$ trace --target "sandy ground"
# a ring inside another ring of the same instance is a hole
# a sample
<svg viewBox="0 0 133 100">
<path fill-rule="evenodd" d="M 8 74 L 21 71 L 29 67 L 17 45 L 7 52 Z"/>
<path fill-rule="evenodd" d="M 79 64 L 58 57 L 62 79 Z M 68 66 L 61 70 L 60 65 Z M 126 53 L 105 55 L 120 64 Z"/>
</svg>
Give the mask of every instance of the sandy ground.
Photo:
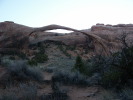
<svg viewBox="0 0 133 100">
<path fill-rule="evenodd" d="M 103 89 L 98 86 L 85 87 L 71 86 L 65 86 L 61 85 L 60 88 L 63 90 L 67 91 L 68 97 L 69 95 L 70 100 L 98 100 L 99 96 L 100 96 L 100 93 L 102 90 Z M 38 88 L 38 95 L 47 94 L 52 92 L 51 85 L 52 84 L 48 84 L 46 85 L 45 83 L 44 86 L 43 84 L 39 90 Z M 45 80 L 51 80 L 53 74 L 52 73 L 44 72 Z"/>
</svg>

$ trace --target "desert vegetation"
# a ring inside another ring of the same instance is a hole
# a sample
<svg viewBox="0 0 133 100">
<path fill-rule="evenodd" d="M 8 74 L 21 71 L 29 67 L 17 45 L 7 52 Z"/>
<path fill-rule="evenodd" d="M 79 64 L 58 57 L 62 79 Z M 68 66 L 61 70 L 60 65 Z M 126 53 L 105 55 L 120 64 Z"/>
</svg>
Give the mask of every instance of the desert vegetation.
<svg viewBox="0 0 133 100">
<path fill-rule="evenodd" d="M 40 46 L 39 49 L 40 50 L 36 53 L 35 53 L 34 57 L 31 58 L 28 62 L 29 65 L 33 66 L 34 64 L 36 67 L 38 63 L 43 63 L 47 61 L 48 61 L 48 56 L 45 52 L 45 47 L 44 46 Z"/>
<path fill-rule="evenodd" d="M 106 56 L 98 55 L 89 59 L 88 60 L 83 62 L 81 57 L 79 56 L 77 56 L 75 65 L 73 67 L 71 71 L 67 71 L 59 72 L 54 75 L 52 79 L 57 82 L 60 82 L 64 84 L 71 85 L 84 86 L 88 86 L 99 85 L 108 90 L 113 91 L 108 93 L 107 92 L 101 95 L 102 96 L 101 98 L 103 99 L 97 99 L 100 100 L 112 100 L 116 99 L 123 100 L 131 100 L 133 99 L 131 95 L 133 90 L 132 84 L 133 82 L 133 77 L 132 72 L 133 70 L 132 65 L 133 67 L 132 62 L 133 62 L 131 58 L 132 58 L 133 54 L 133 47 L 125 47 L 127 48 L 123 48 L 120 52 L 115 53 L 109 57 Z M 130 90 L 130 94 L 129 92 Z"/>
<path fill-rule="evenodd" d="M 99 34 L 93 30 L 94 34 L 83 32 L 73 29 L 61 26 L 55 25 L 51 25 L 40 28 L 31 29 L 27 32 L 25 37 L 20 38 L 24 33 L 19 34 L 15 37 L 14 32 L 10 30 L 14 34 L 8 38 L 8 43 L 4 37 L 4 39 L 0 38 L 1 39 L 0 58 L 0 100 L 76 100 L 93 100 L 91 99 L 100 100 L 133 100 L 133 72 L 133 50 L 132 41 L 128 41 L 128 37 L 133 33 L 128 34 L 127 32 L 120 31 L 121 33 L 117 34 L 113 30 L 115 39 L 111 39 L 111 37 L 103 34 L 95 35 Z M 75 31 L 73 32 L 78 32 L 78 36 L 74 33 L 63 35 L 48 33 L 44 34 L 43 31 L 48 30 L 54 29 L 58 29 L 58 28 Z M 113 44 L 117 45 L 117 41 L 118 43 L 117 50 L 113 49 Z M 25 45 L 26 40 L 29 45 Z M 43 35 L 37 35 L 38 32 Z M 31 36 L 35 33 L 37 36 Z M 81 36 L 80 33 L 86 34 Z M 5 41 L 8 44 L 4 44 Z M 74 41 L 74 37 L 76 38 Z M 17 39 L 12 40 L 14 38 Z M 80 45 L 79 40 L 81 43 Z"/>
</svg>

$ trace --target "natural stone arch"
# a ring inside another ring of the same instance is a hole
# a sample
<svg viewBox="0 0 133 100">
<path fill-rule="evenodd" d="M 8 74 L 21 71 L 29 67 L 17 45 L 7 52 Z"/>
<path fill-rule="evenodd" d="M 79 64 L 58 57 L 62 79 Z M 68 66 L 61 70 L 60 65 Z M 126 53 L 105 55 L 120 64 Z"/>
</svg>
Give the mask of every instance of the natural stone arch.
<svg viewBox="0 0 133 100">
<path fill-rule="evenodd" d="M 57 25 L 53 25 L 55 24 L 51 25 L 50 25 L 39 28 L 35 28 L 34 31 L 33 30 L 30 34 L 29 32 L 29 36 L 34 33 L 37 32 L 42 32 L 50 30 L 61 29 L 67 30 L 70 31 L 78 32 L 85 35 L 86 36 L 90 39 L 95 43 L 96 43 L 100 44 L 106 54 L 110 53 L 108 51 L 108 47 L 107 49 L 106 45 L 108 42 L 100 37 L 94 34 L 84 32 L 80 30 L 75 29 L 63 26 Z"/>
</svg>

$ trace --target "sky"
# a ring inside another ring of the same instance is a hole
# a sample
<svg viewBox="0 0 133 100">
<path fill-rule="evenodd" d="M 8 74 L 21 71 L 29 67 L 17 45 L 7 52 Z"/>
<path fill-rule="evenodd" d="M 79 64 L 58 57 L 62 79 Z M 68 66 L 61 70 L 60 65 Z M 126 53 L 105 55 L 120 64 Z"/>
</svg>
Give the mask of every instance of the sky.
<svg viewBox="0 0 133 100">
<path fill-rule="evenodd" d="M 12 21 L 16 23 L 32 27 L 40 27 L 52 24 L 56 24 L 66 26 L 77 29 L 85 29 L 89 28 L 97 23 L 112 24 L 112 25 L 119 24 L 129 24 L 133 23 L 133 0 L 0 0 L 0 22 L 7 21 Z"/>
</svg>

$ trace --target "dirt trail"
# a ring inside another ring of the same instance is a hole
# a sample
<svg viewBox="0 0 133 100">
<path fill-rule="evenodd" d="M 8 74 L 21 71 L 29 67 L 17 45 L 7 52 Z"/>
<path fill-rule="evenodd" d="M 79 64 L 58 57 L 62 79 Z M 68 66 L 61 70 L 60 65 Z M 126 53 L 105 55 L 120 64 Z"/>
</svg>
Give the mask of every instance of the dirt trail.
<svg viewBox="0 0 133 100">
<path fill-rule="evenodd" d="M 99 100 L 96 98 L 98 98 L 100 90 L 99 87 L 95 86 L 89 87 L 83 87 L 71 86 L 66 87 L 70 90 L 68 92 L 68 96 L 69 96 L 71 100 Z"/>
<path fill-rule="evenodd" d="M 44 94 L 47 94 L 52 93 L 52 89 L 50 84 L 45 84 L 41 86 L 38 90 L 37 95 L 40 96 Z"/>
<path fill-rule="evenodd" d="M 39 86 L 38 93 L 37 92 L 38 96 L 40 96 L 44 94 L 48 94 L 53 92 L 51 86 L 50 82 L 49 84 L 43 84 Z M 45 81 L 51 81 L 52 79 L 53 73 L 43 72 L 43 76 Z"/>
<path fill-rule="evenodd" d="M 44 80 L 51 81 L 52 79 L 53 73 L 44 72 L 43 75 L 44 76 Z"/>
<path fill-rule="evenodd" d="M 70 98 L 70 100 L 98 100 L 98 99 L 100 95 L 100 93 L 102 90 L 103 89 L 98 87 L 100 86 L 83 87 L 73 86 L 61 86 L 60 88 L 63 90 L 67 90 L 67 93 Z M 38 95 L 47 94 L 51 93 L 52 92 L 51 85 L 52 84 L 46 84 L 48 85 L 44 84 L 43 84 L 39 90 L 38 88 Z M 52 79 L 53 73 L 44 72 L 44 76 L 45 78 L 43 79 L 50 81 Z"/>
</svg>

